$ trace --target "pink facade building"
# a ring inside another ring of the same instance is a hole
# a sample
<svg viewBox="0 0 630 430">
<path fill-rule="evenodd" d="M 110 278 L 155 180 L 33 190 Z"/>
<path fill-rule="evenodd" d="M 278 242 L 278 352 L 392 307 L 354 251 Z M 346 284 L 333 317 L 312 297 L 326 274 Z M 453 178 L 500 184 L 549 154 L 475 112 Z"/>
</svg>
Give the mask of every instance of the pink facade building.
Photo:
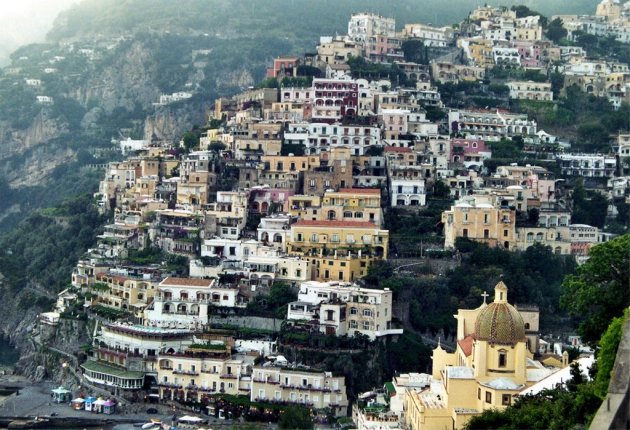
<svg viewBox="0 0 630 430">
<path fill-rule="evenodd" d="M 353 80 L 331 79 L 321 79 L 317 78 L 313 80 L 313 91 L 311 91 L 312 119 L 313 122 L 321 122 L 332 123 L 341 121 L 344 118 L 351 118 L 356 116 L 358 104 L 358 84 Z"/>
</svg>

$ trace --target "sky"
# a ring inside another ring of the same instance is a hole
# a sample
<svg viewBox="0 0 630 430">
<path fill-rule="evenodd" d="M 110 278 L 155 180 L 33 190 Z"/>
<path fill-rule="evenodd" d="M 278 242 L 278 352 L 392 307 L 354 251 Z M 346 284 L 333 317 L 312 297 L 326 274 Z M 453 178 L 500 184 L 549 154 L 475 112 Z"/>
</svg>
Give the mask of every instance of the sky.
<svg viewBox="0 0 630 430">
<path fill-rule="evenodd" d="M 9 54 L 21 45 L 43 41 L 46 34 L 50 29 L 57 14 L 75 4 L 79 0 L 0 0 L 0 67 L 7 64 Z"/>
</svg>

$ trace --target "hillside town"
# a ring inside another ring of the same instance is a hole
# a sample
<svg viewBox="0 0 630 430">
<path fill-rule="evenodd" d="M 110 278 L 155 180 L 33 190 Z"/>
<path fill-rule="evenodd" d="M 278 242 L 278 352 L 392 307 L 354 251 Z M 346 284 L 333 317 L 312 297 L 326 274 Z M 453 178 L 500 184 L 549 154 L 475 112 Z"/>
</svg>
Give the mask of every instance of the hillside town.
<svg viewBox="0 0 630 430">
<path fill-rule="evenodd" d="M 565 133 L 562 127 L 542 128 L 536 116 L 559 107 L 559 99 L 577 91 L 609 102 L 613 113 L 630 103 L 630 69 L 615 58 L 592 57 L 589 48 L 577 45 L 587 35 L 630 43 L 630 3 L 603 0 L 591 16 L 540 17 L 501 7 L 479 6 L 462 22 L 449 28 L 403 22 L 371 13 L 352 14 L 345 35 L 322 36 L 313 52 L 273 59 L 264 81 L 231 97 L 216 99 L 207 124 L 185 134 L 180 142 L 125 137 L 114 142 L 121 160 L 106 164 L 95 199 L 101 213 L 114 216 L 74 269 L 68 288 L 59 294 L 53 310 L 40 314 L 38 331 L 41 342 L 69 319 L 88 318 L 93 337 L 73 363 L 82 391 L 103 390 L 111 394 L 110 410 L 116 402 L 145 403 L 231 419 L 241 417 L 235 399 L 244 398 L 262 422 L 276 421 L 286 406 L 308 407 L 315 421 L 369 430 L 460 428 L 487 409 L 504 409 L 520 397 L 567 383 L 574 362 L 585 376 L 594 361 L 593 351 L 576 336 L 543 338 L 539 322 L 547 316 L 538 306 L 511 302 L 509 285 L 501 281 L 478 298 L 476 307 L 459 309 L 452 322 L 454 337 L 451 346 L 438 337 L 425 339 L 433 348 L 430 370 L 395 374 L 392 380 L 367 392 L 357 392 L 350 381 L 330 368 L 307 365 L 285 353 L 287 345 L 308 350 L 298 339 L 330 339 L 332 347 L 352 351 L 368 343 L 393 343 L 408 330 L 399 312 L 397 292 L 366 284 L 363 279 L 387 261 L 400 268 L 435 260 L 439 268 L 459 263 L 461 243 L 475 242 L 517 253 L 541 245 L 584 265 L 591 248 L 627 232 L 616 220 L 627 217 L 630 192 L 630 131 L 620 128 L 603 136 L 603 143 L 586 145 L 585 134 Z M 421 215 L 438 207 L 427 237 L 392 230 L 392 218 Z M 578 192 L 590 196 L 581 202 L 604 201 L 603 220 L 575 202 Z M 156 108 L 193 97 L 188 90 L 159 97 Z M 42 93 L 35 102 L 50 105 L 55 101 Z M 562 34 L 563 45 L 547 30 L 553 27 Z M 27 78 L 26 84 L 38 88 L 42 82 Z M 569 359 L 570 346 L 579 352 Z"/>
</svg>

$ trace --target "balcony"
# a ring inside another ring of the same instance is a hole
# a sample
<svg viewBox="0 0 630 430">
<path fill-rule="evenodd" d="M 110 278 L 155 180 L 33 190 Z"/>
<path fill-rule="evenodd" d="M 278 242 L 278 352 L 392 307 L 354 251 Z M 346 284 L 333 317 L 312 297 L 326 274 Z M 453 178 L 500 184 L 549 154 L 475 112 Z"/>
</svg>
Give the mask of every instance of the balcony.
<svg viewBox="0 0 630 430">
<path fill-rule="evenodd" d="M 168 388 L 172 388 L 181 389 L 183 385 L 179 384 L 166 382 L 160 382 L 159 381 L 158 386 Z"/>
<path fill-rule="evenodd" d="M 199 374 L 200 373 L 196 371 L 182 370 L 175 370 L 174 369 L 173 374 L 179 375 L 183 375 L 198 376 Z"/>
<path fill-rule="evenodd" d="M 223 379 L 237 379 L 237 375 L 233 374 L 222 374 L 220 377 Z"/>
</svg>

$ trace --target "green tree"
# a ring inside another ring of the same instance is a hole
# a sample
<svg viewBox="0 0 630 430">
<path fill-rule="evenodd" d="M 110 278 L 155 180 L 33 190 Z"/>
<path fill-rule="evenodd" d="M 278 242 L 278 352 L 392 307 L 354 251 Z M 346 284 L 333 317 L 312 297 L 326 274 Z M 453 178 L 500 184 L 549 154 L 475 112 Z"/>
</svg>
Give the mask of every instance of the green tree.
<svg viewBox="0 0 630 430">
<path fill-rule="evenodd" d="M 598 122 L 589 122 L 578 126 L 577 134 L 581 145 L 588 145 L 597 148 L 597 149 L 605 147 L 609 144 L 610 138 L 608 130 L 603 125 Z"/>
<path fill-rule="evenodd" d="M 434 187 L 434 195 L 435 197 L 444 198 L 448 198 L 450 195 L 450 187 L 444 182 L 440 180 L 439 180 L 435 182 Z"/>
<path fill-rule="evenodd" d="M 567 276 L 562 285 L 563 291 L 560 303 L 573 315 L 582 319 L 578 329 L 583 340 L 594 346 L 601 337 L 613 318 L 619 317 L 630 304 L 630 296 L 627 291 L 630 283 L 630 234 L 627 234 L 591 248 L 589 252 L 589 259 L 577 269 L 576 273 Z"/>
<path fill-rule="evenodd" d="M 186 132 L 183 136 L 182 140 L 183 140 L 184 147 L 188 152 L 197 146 L 198 146 L 199 142 L 198 136 L 195 133 L 191 132 Z"/>
<path fill-rule="evenodd" d="M 571 379 L 567 381 L 566 386 L 567 384 L 567 389 L 571 392 L 576 392 L 581 384 L 585 383 L 586 379 L 582 372 L 581 368 L 578 362 L 574 361 L 570 366 Z"/>
<path fill-rule="evenodd" d="M 278 428 L 282 430 L 283 429 L 291 430 L 300 429 L 300 430 L 305 429 L 306 430 L 315 428 L 308 409 L 297 406 L 288 406 L 282 413 L 278 422 Z"/>
<path fill-rule="evenodd" d="M 557 44 L 561 39 L 566 38 L 567 34 L 568 34 L 567 30 L 563 27 L 563 22 L 560 18 L 556 18 L 550 22 L 547 28 L 546 32 L 546 36 L 551 40 Z"/>
<path fill-rule="evenodd" d="M 226 149 L 226 145 L 223 143 L 219 141 L 212 141 L 208 146 L 208 150 L 209 150 L 217 154 Z"/>
</svg>

